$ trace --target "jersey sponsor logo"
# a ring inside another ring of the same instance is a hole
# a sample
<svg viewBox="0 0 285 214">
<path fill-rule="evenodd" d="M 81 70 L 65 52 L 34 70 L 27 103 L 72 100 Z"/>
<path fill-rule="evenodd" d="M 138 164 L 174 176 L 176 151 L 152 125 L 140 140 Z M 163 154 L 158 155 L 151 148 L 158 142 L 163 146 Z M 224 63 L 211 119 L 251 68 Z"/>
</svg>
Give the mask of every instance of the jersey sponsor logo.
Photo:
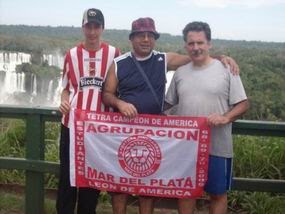
<svg viewBox="0 0 285 214">
<path fill-rule="evenodd" d="M 145 177 L 150 175 L 156 172 L 160 165 L 161 161 L 161 153 L 160 148 L 156 142 L 150 138 L 146 136 L 142 135 L 133 135 L 124 140 L 123 141 L 118 150 L 118 156 L 119 162 L 124 171 L 131 175 L 135 177 Z"/>
<path fill-rule="evenodd" d="M 98 77 L 84 77 L 80 78 L 80 89 L 84 88 L 82 87 L 87 87 L 94 86 L 99 88 L 102 89 L 103 83 L 103 79 Z"/>
</svg>

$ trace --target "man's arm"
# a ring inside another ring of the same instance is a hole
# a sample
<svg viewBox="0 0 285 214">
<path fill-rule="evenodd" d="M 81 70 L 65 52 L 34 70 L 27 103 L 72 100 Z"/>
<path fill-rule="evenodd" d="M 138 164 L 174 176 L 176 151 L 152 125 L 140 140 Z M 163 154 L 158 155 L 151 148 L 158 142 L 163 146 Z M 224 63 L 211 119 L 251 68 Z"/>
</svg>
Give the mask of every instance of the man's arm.
<svg viewBox="0 0 285 214">
<path fill-rule="evenodd" d="M 63 89 L 62 93 L 61 94 L 61 103 L 59 109 L 60 112 L 65 115 L 69 113 L 70 109 L 69 98 L 69 91 L 67 89 Z"/>
<path fill-rule="evenodd" d="M 107 74 L 103 89 L 103 103 L 108 106 L 110 106 L 116 108 L 125 116 L 130 117 L 134 117 L 138 115 L 137 110 L 133 104 L 129 103 L 126 102 L 118 98 L 116 95 L 118 85 L 118 81 L 116 76 L 115 73 L 115 66 L 114 61 Z"/>
<path fill-rule="evenodd" d="M 175 70 L 179 67 L 188 63 L 191 62 L 191 58 L 189 56 L 185 55 L 183 55 L 171 52 L 167 52 L 169 53 L 166 53 L 167 63 L 167 69 L 170 70 Z"/>
<path fill-rule="evenodd" d="M 189 56 L 185 55 L 183 55 L 171 52 L 167 52 L 169 53 L 166 53 L 167 61 L 167 69 L 170 70 L 175 70 L 179 67 L 188 63 L 191 62 L 191 58 Z M 233 58 L 223 55 L 219 55 L 221 56 L 213 56 L 213 58 L 214 58 L 222 62 L 222 63 L 225 67 L 228 66 L 230 67 L 230 71 L 235 75 L 238 75 L 239 73 L 239 67 L 238 65 Z"/>
<path fill-rule="evenodd" d="M 249 101 L 247 100 L 243 100 L 235 105 L 231 110 L 223 115 L 217 114 L 219 113 L 214 113 L 208 116 L 208 122 L 209 126 L 213 126 L 224 125 L 234 121 L 240 116 L 244 113 L 246 112 L 249 107 Z"/>
<path fill-rule="evenodd" d="M 235 60 L 232 58 L 228 56 L 224 55 L 219 55 L 221 56 L 211 56 L 214 58 L 220 61 L 221 61 L 221 62 L 225 67 L 229 66 L 230 68 L 231 73 L 235 75 L 239 75 L 240 72 L 239 67 Z"/>
</svg>

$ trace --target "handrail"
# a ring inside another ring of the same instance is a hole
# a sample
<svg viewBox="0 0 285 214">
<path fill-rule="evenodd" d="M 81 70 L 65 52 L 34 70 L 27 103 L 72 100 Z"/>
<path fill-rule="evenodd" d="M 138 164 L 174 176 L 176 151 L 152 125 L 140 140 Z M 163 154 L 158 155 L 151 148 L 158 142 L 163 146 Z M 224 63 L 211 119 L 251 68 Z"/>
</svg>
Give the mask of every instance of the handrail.
<svg viewBox="0 0 285 214">
<path fill-rule="evenodd" d="M 40 166 L 38 161 L 45 161 L 44 152 L 44 140 L 45 122 L 50 121 L 60 121 L 60 114 L 56 108 L 47 108 L 43 109 L 40 107 L 21 107 L 14 106 L 2 105 L 0 108 L 0 118 L 18 118 L 25 119 L 26 123 L 26 158 L 20 159 L 13 159 L 5 158 L 1 157 L 0 162 L 0 168 L 4 169 L 8 169 L 12 166 L 9 164 L 18 164 L 13 168 L 17 168 L 25 167 L 25 172 L 26 176 L 25 183 L 25 214 L 36 214 L 43 213 L 44 197 L 44 173 L 38 170 L 45 167 L 41 163 Z M 56 170 L 59 171 L 58 165 Z"/>
<path fill-rule="evenodd" d="M 59 163 L 45 161 L 44 154 L 44 140 L 45 122 L 52 121 L 60 121 L 60 112 L 55 108 L 44 108 L 39 106 L 31 107 L 22 107 L 6 105 L 0 105 L 0 118 L 18 118 L 25 119 L 27 127 L 26 138 L 26 158 L 20 158 L 0 157 L 0 169 L 13 169 L 24 170 L 26 171 L 25 208 L 25 213 L 34 214 L 43 213 L 44 191 L 44 184 L 43 179 L 44 173 L 50 173 L 59 174 Z M 260 136 L 272 136 L 285 137 L 285 123 L 283 122 L 254 121 L 246 120 L 238 120 L 233 123 L 233 134 L 251 135 Z M 233 190 L 274 192 L 285 193 L 285 180 L 280 180 L 248 178 L 234 178 Z"/>
<path fill-rule="evenodd" d="M 285 137 L 285 123 L 283 122 L 264 121 L 250 120 L 238 120 L 233 123 L 233 134 L 251 135 L 260 136 L 268 136 Z"/>
</svg>

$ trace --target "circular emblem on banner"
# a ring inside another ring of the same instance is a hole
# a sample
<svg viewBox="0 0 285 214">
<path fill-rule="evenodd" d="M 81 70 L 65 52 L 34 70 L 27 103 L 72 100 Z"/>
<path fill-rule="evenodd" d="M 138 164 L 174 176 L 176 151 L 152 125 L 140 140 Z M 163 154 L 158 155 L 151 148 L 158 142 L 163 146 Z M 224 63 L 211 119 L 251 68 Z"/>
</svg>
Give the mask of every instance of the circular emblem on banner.
<svg viewBox="0 0 285 214">
<path fill-rule="evenodd" d="M 161 161 L 161 153 L 160 149 L 158 145 L 155 141 L 148 137 L 143 135 L 135 135 L 129 137 L 123 141 L 119 148 L 118 155 L 119 162 L 122 168 L 129 174 L 135 177 L 145 177 L 150 175 L 154 173 L 159 168 Z"/>
</svg>

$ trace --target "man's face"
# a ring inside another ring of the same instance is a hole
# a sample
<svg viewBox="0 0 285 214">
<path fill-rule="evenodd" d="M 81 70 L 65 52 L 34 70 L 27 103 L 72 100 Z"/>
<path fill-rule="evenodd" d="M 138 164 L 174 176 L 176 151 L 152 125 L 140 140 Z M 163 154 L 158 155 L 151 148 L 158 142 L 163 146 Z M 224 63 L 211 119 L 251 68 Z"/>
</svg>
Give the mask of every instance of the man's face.
<svg viewBox="0 0 285 214">
<path fill-rule="evenodd" d="M 186 41 L 185 46 L 185 48 L 192 60 L 194 64 L 202 64 L 208 59 L 209 55 L 209 50 L 211 47 L 211 45 L 209 41 L 207 40 L 205 32 L 197 32 L 191 31 L 189 32 L 188 32 Z"/>
<path fill-rule="evenodd" d="M 145 57 L 149 55 L 153 49 L 155 45 L 155 37 L 153 33 L 147 32 L 138 32 L 140 33 L 135 33 L 131 38 L 130 40 L 132 44 L 133 49 L 136 55 L 140 57 Z"/>
<path fill-rule="evenodd" d="M 85 38 L 85 41 L 87 45 L 97 45 L 100 40 L 103 30 L 102 25 L 95 23 L 87 23 L 82 27 Z"/>
</svg>

